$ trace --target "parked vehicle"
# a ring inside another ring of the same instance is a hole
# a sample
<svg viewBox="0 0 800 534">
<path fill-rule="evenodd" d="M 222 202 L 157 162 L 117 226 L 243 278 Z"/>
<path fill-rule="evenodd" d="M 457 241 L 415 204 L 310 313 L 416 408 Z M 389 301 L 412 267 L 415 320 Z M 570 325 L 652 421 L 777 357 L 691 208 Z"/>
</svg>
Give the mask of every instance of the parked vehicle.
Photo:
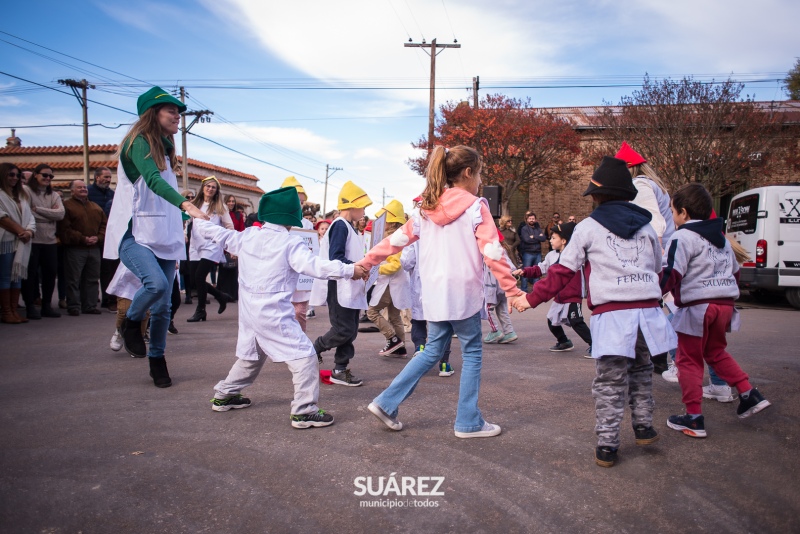
<svg viewBox="0 0 800 534">
<path fill-rule="evenodd" d="M 727 227 L 727 234 L 747 250 L 753 261 L 744 263 L 741 269 L 739 282 L 740 288 L 749 290 L 757 296 L 763 296 L 778 292 L 785 293 L 787 299 L 793 307 L 800 309 L 800 183 L 768 186 L 751 189 L 735 196 L 731 202 Z"/>
</svg>

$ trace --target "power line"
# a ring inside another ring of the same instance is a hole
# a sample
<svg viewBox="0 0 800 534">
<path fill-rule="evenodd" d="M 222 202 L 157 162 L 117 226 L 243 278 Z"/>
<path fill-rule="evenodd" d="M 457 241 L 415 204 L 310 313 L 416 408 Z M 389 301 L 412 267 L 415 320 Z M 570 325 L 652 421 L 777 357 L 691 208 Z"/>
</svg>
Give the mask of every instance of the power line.
<svg viewBox="0 0 800 534">
<path fill-rule="evenodd" d="M 45 128 L 52 127 L 83 127 L 83 124 L 50 124 L 46 125 L 37 125 L 15 126 L 0 126 L 0 129 L 11 129 L 9 128 L 18 129 Z M 117 129 L 123 126 L 128 126 L 133 123 L 121 123 L 116 126 L 108 126 L 104 124 L 100 123 L 87 124 L 90 127 L 98 126 L 109 129 Z"/>
</svg>

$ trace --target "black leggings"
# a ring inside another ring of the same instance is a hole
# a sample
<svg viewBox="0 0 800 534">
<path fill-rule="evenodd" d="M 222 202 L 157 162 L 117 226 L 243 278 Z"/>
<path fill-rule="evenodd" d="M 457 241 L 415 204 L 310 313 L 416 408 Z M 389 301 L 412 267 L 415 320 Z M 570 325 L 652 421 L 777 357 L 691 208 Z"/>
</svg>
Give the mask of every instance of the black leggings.
<svg viewBox="0 0 800 534">
<path fill-rule="evenodd" d="M 592 342 L 590 329 L 583 320 L 581 307 L 580 303 L 569 303 L 568 318 L 570 325 L 573 329 L 587 344 L 591 346 Z M 561 325 L 553 326 L 551 322 L 548 318 L 548 326 L 551 332 L 556 338 L 559 343 L 563 343 L 569 341 Z"/>
<path fill-rule="evenodd" d="M 209 293 L 213 296 L 220 302 L 222 302 L 222 297 L 219 291 L 206 281 L 211 269 L 217 265 L 217 263 L 206 259 L 201 259 L 198 261 L 190 261 L 191 276 L 192 281 L 195 285 L 198 300 L 197 309 L 205 309 L 207 293 Z"/>
<path fill-rule="evenodd" d="M 173 283 L 171 298 L 170 319 L 173 320 L 177 311 L 181 304 L 181 297 L 178 279 L 176 278 Z"/>
<path fill-rule="evenodd" d="M 28 266 L 27 278 L 22 281 L 22 293 L 26 305 L 31 306 L 40 295 L 39 290 L 39 283 L 41 282 L 42 307 L 50 307 L 55 286 L 58 267 L 58 244 L 42 244 L 34 243 L 31 247 L 31 251 Z M 41 270 L 41 278 L 39 275 Z"/>
</svg>

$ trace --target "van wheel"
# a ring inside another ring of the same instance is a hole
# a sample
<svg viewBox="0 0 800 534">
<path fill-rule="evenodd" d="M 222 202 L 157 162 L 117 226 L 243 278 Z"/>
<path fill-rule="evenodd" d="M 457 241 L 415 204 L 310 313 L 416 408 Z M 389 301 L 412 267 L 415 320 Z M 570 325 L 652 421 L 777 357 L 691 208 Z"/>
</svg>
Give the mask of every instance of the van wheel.
<svg viewBox="0 0 800 534">
<path fill-rule="evenodd" d="M 786 297 L 789 303 L 796 309 L 800 309 L 800 288 L 791 288 L 786 290 Z"/>
<path fill-rule="evenodd" d="M 781 299 L 780 293 L 771 292 L 765 289 L 756 289 L 749 292 L 756 302 L 767 305 L 773 305 L 779 302 Z"/>
</svg>

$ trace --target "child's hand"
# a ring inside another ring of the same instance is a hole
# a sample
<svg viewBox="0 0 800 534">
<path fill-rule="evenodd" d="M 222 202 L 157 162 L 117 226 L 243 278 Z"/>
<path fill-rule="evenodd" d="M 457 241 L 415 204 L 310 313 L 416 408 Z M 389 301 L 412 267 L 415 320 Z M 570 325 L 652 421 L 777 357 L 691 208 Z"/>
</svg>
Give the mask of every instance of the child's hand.
<svg viewBox="0 0 800 534">
<path fill-rule="evenodd" d="M 524 274 L 524 270 L 522 269 L 517 269 L 513 271 L 512 270 L 512 275 L 516 277 L 520 277 Z"/>
<path fill-rule="evenodd" d="M 509 313 L 511 313 L 514 308 L 521 313 L 528 309 L 532 307 L 524 294 L 520 296 L 509 300 Z"/>
<path fill-rule="evenodd" d="M 369 275 L 369 270 L 365 266 L 360 263 L 356 263 L 354 266 L 354 270 L 352 278 L 354 280 L 366 280 Z"/>
</svg>

